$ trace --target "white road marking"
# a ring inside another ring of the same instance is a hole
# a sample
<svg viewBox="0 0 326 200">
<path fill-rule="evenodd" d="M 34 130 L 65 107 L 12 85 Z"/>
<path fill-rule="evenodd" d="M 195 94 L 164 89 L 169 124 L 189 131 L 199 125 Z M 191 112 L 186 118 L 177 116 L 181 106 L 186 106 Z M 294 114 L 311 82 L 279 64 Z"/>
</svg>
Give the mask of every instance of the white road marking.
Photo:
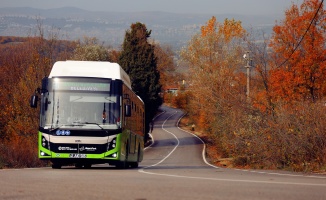
<svg viewBox="0 0 326 200">
<path fill-rule="evenodd" d="M 146 149 L 151 148 L 151 147 L 154 143 L 154 141 L 155 143 L 154 138 L 150 132 L 149 134 L 152 139 L 152 143 L 148 146 L 143 149 L 146 150 Z M 163 112 L 157 115 L 152 119 L 153 121 L 158 117 L 166 112 L 167 111 L 163 111 Z"/>
<path fill-rule="evenodd" d="M 205 163 L 210 166 L 214 168 L 218 168 L 216 169 L 220 168 L 216 166 L 209 163 L 206 159 L 205 152 L 206 154 L 206 145 L 204 141 L 198 136 L 188 131 L 184 130 L 179 127 L 180 120 L 186 115 L 184 113 L 179 119 L 177 123 L 177 128 L 182 131 L 192 135 L 200 140 L 203 144 L 202 157 Z"/>
<path fill-rule="evenodd" d="M 148 166 L 141 169 L 139 170 L 145 169 L 156 166 L 163 162 L 164 161 L 175 151 L 178 146 L 179 146 L 180 142 L 176 136 L 171 132 L 167 130 L 164 128 L 164 124 L 165 124 L 167 120 L 177 113 L 177 111 L 168 117 L 166 119 L 162 124 L 161 126 L 162 130 L 163 130 L 169 133 L 174 136 L 177 141 L 177 144 L 172 150 L 169 154 L 160 161 L 157 163 L 153 165 Z"/>
<path fill-rule="evenodd" d="M 185 176 L 169 174 L 155 173 L 146 171 L 144 170 L 158 165 L 165 161 L 168 157 L 170 157 L 175 150 L 176 150 L 180 143 L 179 139 L 176 136 L 176 135 L 169 131 L 164 128 L 164 126 L 168 119 L 169 119 L 179 111 L 174 111 L 176 112 L 172 114 L 168 117 L 166 119 L 161 126 L 162 130 L 170 134 L 177 140 L 177 144 L 176 145 L 171 151 L 168 155 L 158 162 L 152 165 L 144 167 L 138 170 L 138 172 L 153 175 L 159 176 L 163 176 L 179 178 L 195 179 L 206 180 L 218 181 L 235 182 L 255 183 L 272 184 L 291 185 L 312 186 L 321 186 L 325 187 L 326 185 L 326 184 L 309 183 L 289 182 L 265 181 L 246 180 L 236 179 L 231 179 L 209 178 L 205 177 Z M 300 175 L 288 174 L 276 173 L 262 172 L 250 170 L 246 170 L 236 169 L 235 170 L 246 172 L 257 173 L 271 175 L 287 176 L 292 177 L 297 177 L 314 178 L 325 179 L 326 177 L 318 176 L 312 176 Z M 180 130 L 190 134 L 196 137 L 203 143 L 204 147 L 203 146 L 202 156 L 205 163 L 210 166 L 214 168 L 220 168 L 209 163 L 206 159 L 205 152 L 206 146 L 203 140 L 196 135 L 188 131 L 183 130 L 179 127 L 179 123 L 182 118 L 185 115 L 182 115 L 179 119 L 177 123 L 177 128 Z M 163 114 L 162 112 L 160 115 Z"/>
<path fill-rule="evenodd" d="M 189 176 L 185 176 L 169 174 L 156 173 L 144 171 L 144 168 L 140 169 L 139 168 L 139 172 L 147 174 L 159 176 L 163 176 L 179 178 L 195 179 L 204 180 L 218 181 L 231 182 L 237 182 L 250 183 L 269 184 L 273 184 L 290 185 L 309 186 L 319 186 L 326 187 L 326 184 L 310 183 L 291 182 L 287 182 L 269 181 L 260 181 L 250 180 L 232 179 L 227 179 L 215 178 L 201 177 Z"/>
</svg>

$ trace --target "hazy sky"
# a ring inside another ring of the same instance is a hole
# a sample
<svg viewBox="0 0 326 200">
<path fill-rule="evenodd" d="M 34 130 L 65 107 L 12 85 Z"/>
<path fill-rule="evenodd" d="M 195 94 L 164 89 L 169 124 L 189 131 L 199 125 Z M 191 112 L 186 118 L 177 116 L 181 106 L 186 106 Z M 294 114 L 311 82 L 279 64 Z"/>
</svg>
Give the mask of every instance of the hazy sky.
<svg viewBox="0 0 326 200">
<path fill-rule="evenodd" d="M 302 0 L 1 0 L 0 7 L 26 7 L 41 8 L 45 9 L 62 7 L 71 6 L 93 11 L 123 11 L 127 12 L 134 11 L 162 11 L 178 13 L 203 13 L 216 15 L 219 14 L 274 14 L 282 14 L 283 16 L 285 10 L 288 9 L 292 2 L 296 4 L 304 2 Z"/>
</svg>

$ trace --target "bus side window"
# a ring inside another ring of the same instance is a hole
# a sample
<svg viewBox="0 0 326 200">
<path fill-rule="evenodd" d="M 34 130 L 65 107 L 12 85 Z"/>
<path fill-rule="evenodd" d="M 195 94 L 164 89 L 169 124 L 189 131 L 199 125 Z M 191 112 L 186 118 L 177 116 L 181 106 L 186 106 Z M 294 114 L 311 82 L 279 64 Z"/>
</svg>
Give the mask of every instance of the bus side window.
<svg viewBox="0 0 326 200">
<path fill-rule="evenodd" d="M 131 115 L 131 105 L 125 105 L 125 115 L 126 117 L 130 117 Z"/>
</svg>

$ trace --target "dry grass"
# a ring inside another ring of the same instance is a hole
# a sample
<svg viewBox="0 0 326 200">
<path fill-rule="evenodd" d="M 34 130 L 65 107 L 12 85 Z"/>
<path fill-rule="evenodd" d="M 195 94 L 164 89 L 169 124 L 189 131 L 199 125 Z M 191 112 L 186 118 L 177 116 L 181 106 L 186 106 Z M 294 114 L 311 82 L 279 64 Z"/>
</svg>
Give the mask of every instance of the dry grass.
<svg viewBox="0 0 326 200">
<path fill-rule="evenodd" d="M 193 116 L 187 116 L 181 120 L 180 127 L 191 132 L 191 124 L 196 123 L 196 129 L 194 133 L 201 137 L 205 142 L 207 146 L 207 155 L 211 163 L 219 166 L 262 169 L 281 169 L 294 171 L 311 172 L 318 172 L 322 173 L 326 171 L 326 106 L 319 104 L 296 103 L 298 104 L 290 106 L 281 104 L 276 105 L 273 115 L 264 114 L 256 110 L 249 112 L 240 108 L 233 108 L 230 112 L 215 120 L 213 124 L 210 124 L 210 130 L 201 129 L 196 122 L 197 118 Z"/>
</svg>

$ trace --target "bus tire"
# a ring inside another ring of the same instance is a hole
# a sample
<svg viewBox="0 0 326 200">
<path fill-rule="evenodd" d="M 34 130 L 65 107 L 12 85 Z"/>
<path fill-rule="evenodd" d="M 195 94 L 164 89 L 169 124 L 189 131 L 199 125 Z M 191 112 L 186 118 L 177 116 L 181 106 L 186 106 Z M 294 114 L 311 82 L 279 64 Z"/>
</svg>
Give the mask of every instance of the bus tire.
<svg viewBox="0 0 326 200">
<path fill-rule="evenodd" d="M 120 161 L 116 164 L 116 168 L 121 169 L 126 169 L 127 167 L 127 162 L 125 161 Z"/>
<path fill-rule="evenodd" d="M 129 144 L 127 143 L 126 147 L 126 151 L 125 160 L 123 161 L 119 161 L 116 165 L 117 168 L 120 169 L 125 169 L 129 167 L 128 159 L 129 149 Z"/>
<path fill-rule="evenodd" d="M 138 168 L 139 164 L 138 162 L 131 162 L 130 165 L 131 168 Z"/>
<path fill-rule="evenodd" d="M 89 169 L 92 167 L 92 164 L 86 163 L 88 164 L 84 164 L 84 168 Z"/>
<path fill-rule="evenodd" d="M 52 165 L 52 169 L 61 169 L 62 165 L 58 163 L 53 163 Z"/>
<path fill-rule="evenodd" d="M 84 166 L 80 163 L 76 163 L 75 166 L 75 168 L 80 169 Z"/>
<path fill-rule="evenodd" d="M 141 154 L 140 149 L 140 145 L 139 143 L 138 148 L 137 161 L 135 162 L 131 162 L 130 165 L 131 168 L 138 168 L 140 160 L 140 152 Z"/>
</svg>

